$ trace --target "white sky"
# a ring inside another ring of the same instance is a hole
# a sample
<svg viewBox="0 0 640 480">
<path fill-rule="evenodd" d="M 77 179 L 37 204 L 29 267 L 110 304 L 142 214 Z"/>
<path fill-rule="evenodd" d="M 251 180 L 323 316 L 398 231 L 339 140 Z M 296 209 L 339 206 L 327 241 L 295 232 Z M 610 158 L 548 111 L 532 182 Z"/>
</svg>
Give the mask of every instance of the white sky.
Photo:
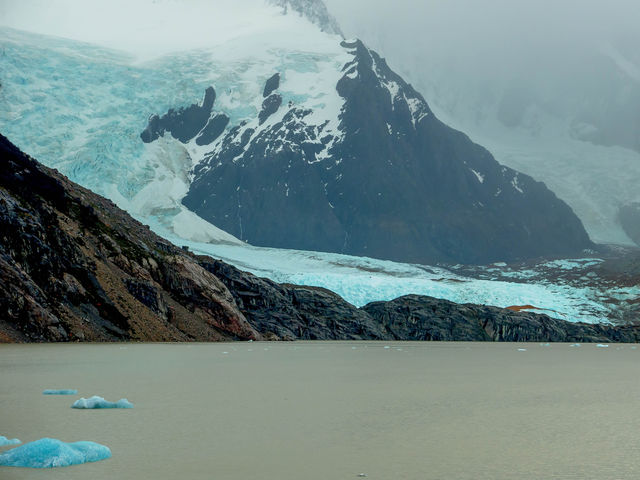
<svg viewBox="0 0 640 480">
<path fill-rule="evenodd" d="M 227 40 L 246 31 L 254 31 L 266 22 L 274 21 L 262 0 L 46 0 L 0 0 L 0 25 L 25 30 L 95 43 L 145 56 L 159 54 L 171 51 L 208 46 Z"/>
</svg>

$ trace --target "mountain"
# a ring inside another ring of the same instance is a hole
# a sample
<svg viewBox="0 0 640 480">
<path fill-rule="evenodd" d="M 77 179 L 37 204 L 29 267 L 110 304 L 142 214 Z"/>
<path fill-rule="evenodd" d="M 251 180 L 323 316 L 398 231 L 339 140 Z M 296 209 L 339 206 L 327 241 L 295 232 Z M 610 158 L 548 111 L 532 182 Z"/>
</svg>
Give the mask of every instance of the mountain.
<svg viewBox="0 0 640 480">
<path fill-rule="evenodd" d="M 336 252 L 417 263 L 447 262 L 480 263 L 554 255 L 571 255 L 593 246 L 582 225 L 571 209 L 538 181 L 497 163 L 488 151 L 470 141 L 467 136 L 446 126 L 436 118 L 423 97 L 389 68 L 385 61 L 359 41 L 340 43 L 346 58 L 335 84 L 325 86 L 336 90 L 339 106 L 331 111 L 297 103 L 285 70 L 273 73 L 278 81 L 264 90 L 260 111 L 210 138 L 211 151 L 197 164 L 184 204 L 203 218 L 239 238 L 256 245 Z M 188 139 L 173 136 L 186 143 L 195 137 L 198 144 L 223 114 L 217 112 L 210 123 L 202 122 Z M 182 126 L 190 121 L 185 118 L 177 121 Z M 162 118 L 169 122 L 170 112 Z"/>
<path fill-rule="evenodd" d="M 352 58 L 332 35 L 325 34 L 303 18 L 267 9 L 259 14 L 267 23 L 251 23 L 251 32 L 230 38 L 218 37 L 219 43 L 205 50 L 192 50 L 145 60 L 92 44 L 0 28 L 0 130 L 25 152 L 79 184 L 107 198 L 162 237 L 254 273 L 278 282 L 320 286 L 336 292 L 349 302 L 360 307 L 372 301 L 388 300 L 414 292 L 458 302 L 505 306 L 529 304 L 557 311 L 560 318 L 588 322 L 619 321 L 621 308 L 638 296 L 634 288 L 590 276 L 587 283 L 579 278 L 591 274 L 599 260 L 489 266 L 477 274 L 465 275 L 452 266 L 427 267 L 328 253 L 262 248 L 244 243 L 197 216 L 180 203 L 190 188 L 193 168 L 213 147 L 196 143 L 199 136 L 184 144 L 167 133 L 148 144 L 139 135 L 149 123 L 149 112 L 163 113 L 180 104 L 201 106 L 208 87 L 215 84 L 215 99 L 210 116 L 229 116 L 229 128 L 260 113 L 266 85 L 278 70 L 284 72 L 278 92 L 293 99 L 298 107 L 314 110 L 318 126 L 328 118 L 338 118 L 343 101 L 334 87 L 343 75 L 342 66 Z M 561 273 L 568 267 L 572 275 L 568 284 Z M 335 121 L 324 128 L 339 131 Z M 291 47 L 291 37 L 296 37 L 296 48 Z M 540 272 L 531 278 L 532 269 Z M 207 32 L 218 35 L 219 29 Z"/>
<path fill-rule="evenodd" d="M 390 63 L 425 96 L 436 115 L 447 124 L 466 133 L 474 141 L 489 149 L 498 162 L 542 181 L 577 214 L 593 242 L 635 246 L 633 239 L 640 225 L 637 220 L 631 223 L 625 208 L 640 202 L 640 124 L 640 35 L 632 23 L 609 28 L 612 18 L 625 19 L 625 9 L 608 10 L 613 17 L 603 18 L 597 28 L 590 21 L 598 16 L 587 8 L 570 12 L 571 6 L 564 3 L 565 13 L 550 17 L 532 3 L 529 10 L 516 8 L 505 10 L 498 4 L 470 6 L 464 22 L 454 4 L 444 5 L 430 16 L 416 16 L 410 1 L 383 7 L 389 14 L 385 16 L 371 13 L 364 18 L 345 15 L 338 18 L 345 28 L 390 59 Z M 544 24 L 546 33 L 532 42 L 529 33 L 533 24 Z M 571 17 L 573 28 L 580 24 L 583 29 L 578 35 L 568 34 L 564 20 Z M 486 23 L 495 18 L 497 28 L 486 31 Z M 335 10 L 354 10 L 356 3 Z M 593 4 L 593 9 L 604 12 L 607 8 Z M 484 21 L 472 20 L 476 15 Z M 422 41 L 411 44 L 416 37 Z"/>
<path fill-rule="evenodd" d="M 413 296 L 400 298 L 392 302 L 377 302 L 358 309 L 332 292 L 318 288 L 279 284 L 250 274 L 210 257 L 194 255 L 157 236 L 108 200 L 81 187 L 22 153 L 4 137 L 0 135 L 0 337 L 0 342 L 83 341 L 181 341 L 331 339 L 550 341 L 637 341 L 640 335 L 636 326 L 618 327 L 567 322 L 532 313 L 483 306 L 459 305 L 430 297 Z"/>
</svg>

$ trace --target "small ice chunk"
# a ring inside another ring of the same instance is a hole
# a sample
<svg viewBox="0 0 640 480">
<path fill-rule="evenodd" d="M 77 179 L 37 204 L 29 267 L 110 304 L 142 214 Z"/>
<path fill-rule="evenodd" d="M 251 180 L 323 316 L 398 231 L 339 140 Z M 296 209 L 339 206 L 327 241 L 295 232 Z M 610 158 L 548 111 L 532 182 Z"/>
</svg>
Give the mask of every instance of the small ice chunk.
<svg viewBox="0 0 640 480">
<path fill-rule="evenodd" d="M 18 439 L 16 438 L 12 439 L 8 439 L 8 438 L 4 436 L 0 436 L 0 446 L 19 445 L 17 444 L 23 443 Z"/>
<path fill-rule="evenodd" d="M 78 391 L 74 389 L 46 389 L 42 392 L 43 394 L 44 395 L 77 395 Z"/>
<path fill-rule="evenodd" d="M 82 398 L 76 401 L 70 408 L 83 409 L 110 409 L 115 408 L 128 409 L 133 408 L 133 404 L 125 398 L 121 399 L 117 402 L 112 402 L 108 401 L 101 397 L 97 396 L 94 396 L 88 399 Z"/>
<path fill-rule="evenodd" d="M 99 461 L 110 458 L 112 454 L 108 447 L 93 442 L 83 441 L 68 443 L 55 439 L 43 438 L 17 447 L 0 454 L 0 466 L 5 466 L 35 468 L 42 468 L 61 467 Z"/>
<path fill-rule="evenodd" d="M 525 348 L 518 348 L 518 351 L 521 352 L 527 351 L 527 349 Z"/>
<path fill-rule="evenodd" d="M 359 475 L 358 473 L 358 477 L 368 477 L 368 475 L 364 473 L 360 473 Z"/>
<path fill-rule="evenodd" d="M 541 343 L 540 346 L 545 347 L 550 347 L 550 343 Z"/>
<path fill-rule="evenodd" d="M 384 346 L 384 349 L 389 349 L 392 347 L 388 346 Z"/>
<path fill-rule="evenodd" d="M 581 347 L 581 344 L 579 343 L 573 343 L 575 344 L 571 344 L 570 347 Z"/>
<path fill-rule="evenodd" d="M 596 347 L 599 348 L 607 348 L 610 346 L 607 344 L 597 344 Z"/>
</svg>

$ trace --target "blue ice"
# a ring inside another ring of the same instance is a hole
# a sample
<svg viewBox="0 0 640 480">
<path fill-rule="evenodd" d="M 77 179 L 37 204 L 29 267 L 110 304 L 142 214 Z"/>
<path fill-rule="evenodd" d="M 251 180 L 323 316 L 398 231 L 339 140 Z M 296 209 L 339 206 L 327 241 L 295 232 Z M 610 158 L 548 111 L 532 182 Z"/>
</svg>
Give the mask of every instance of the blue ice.
<svg viewBox="0 0 640 480">
<path fill-rule="evenodd" d="M 78 394 L 78 391 L 73 389 L 46 389 L 42 392 L 44 396 L 45 395 L 74 395 Z"/>
<path fill-rule="evenodd" d="M 110 402 L 99 396 L 94 396 L 88 399 L 82 398 L 73 403 L 71 408 L 82 409 L 106 409 L 119 408 L 126 409 L 133 408 L 133 404 L 125 398 L 121 399 L 116 402 Z"/>
<path fill-rule="evenodd" d="M 23 443 L 18 439 L 16 438 L 12 439 L 8 439 L 8 438 L 4 436 L 0 436 L 0 446 L 19 445 L 17 444 Z"/>
<path fill-rule="evenodd" d="M 112 454 L 108 447 L 93 442 L 83 441 L 68 443 L 50 438 L 42 438 L 42 439 L 17 447 L 0 454 L 0 466 L 39 468 L 61 467 L 108 459 Z"/>
</svg>

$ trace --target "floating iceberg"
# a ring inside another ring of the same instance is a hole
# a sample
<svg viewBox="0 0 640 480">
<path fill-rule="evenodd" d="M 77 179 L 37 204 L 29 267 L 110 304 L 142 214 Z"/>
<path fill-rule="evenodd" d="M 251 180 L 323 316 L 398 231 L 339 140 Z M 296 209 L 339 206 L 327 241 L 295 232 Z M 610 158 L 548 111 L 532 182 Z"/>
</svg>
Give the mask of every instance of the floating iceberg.
<svg viewBox="0 0 640 480">
<path fill-rule="evenodd" d="M 21 443 L 22 443 L 19 439 L 13 438 L 15 439 L 8 439 L 7 437 L 1 436 L 0 437 L 0 446 L 17 445 Z"/>
<path fill-rule="evenodd" d="M 73 389 L 46 389 L 42 392 L 43 394 L 44 395 L 75 395 L 79 392 L 78 391 Z"/>
<path fill-rule="evenodd" d="M 44 438 L 12 449 L 0 454 L 0 466 L 40 468 L 62 467 L 107 459 L 111 457 L 111 450 L 107 447 L 93 442 L 83 441 L 68 443 L 56 439 Z"/>
<path fill-rule="evenodd" d="M 133 408 L 133 404 L 125 398 L 121 399 L 117 402 L 110 402 L 99 396 L 94 396 L 87 399 L 81 398 L 74 403 L 71 408 L 82 409 L 102 409 L 121 408 L 125 409 L 129 408 Z"/>
</svg>

